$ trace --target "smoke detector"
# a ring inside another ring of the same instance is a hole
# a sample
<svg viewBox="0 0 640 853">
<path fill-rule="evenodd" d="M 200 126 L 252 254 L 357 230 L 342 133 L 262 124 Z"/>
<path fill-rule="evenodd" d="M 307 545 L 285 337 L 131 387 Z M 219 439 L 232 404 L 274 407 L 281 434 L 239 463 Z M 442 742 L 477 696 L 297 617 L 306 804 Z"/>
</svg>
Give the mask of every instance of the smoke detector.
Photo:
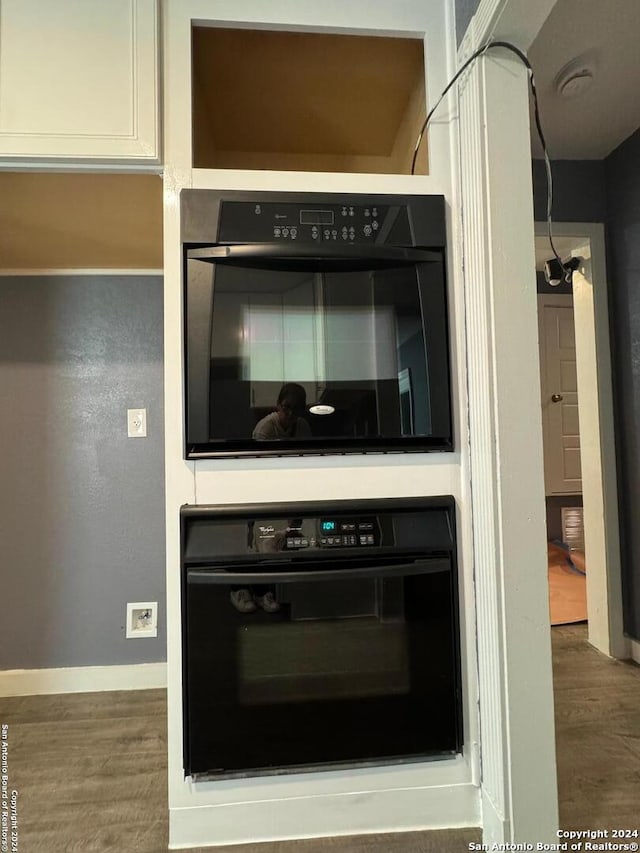
<svg viewBox="0 0 640 853">
<path fill-rule="evenodd" d="M 592 64 L 585 61 L 584 57 L 573 60 L 562 69 L 555 78 L 555 85 L 556 89 L 561 96 L 566 99 L 576 98 L 582 95 L 590 88 L 594 81 L 594 68 Z"/>
</svg>

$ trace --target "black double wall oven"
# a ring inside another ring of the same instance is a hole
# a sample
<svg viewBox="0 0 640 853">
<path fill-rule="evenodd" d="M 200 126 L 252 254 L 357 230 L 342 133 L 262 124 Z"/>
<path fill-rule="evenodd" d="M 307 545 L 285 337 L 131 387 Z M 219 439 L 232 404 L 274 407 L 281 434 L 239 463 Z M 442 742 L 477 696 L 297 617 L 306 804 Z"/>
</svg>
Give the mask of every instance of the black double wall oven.
<svg viewBox="0 0 640 853">
<path fill-rule="evenodd" d="M 185 365 L 185 450 L 187 458 L 337 452 L 452 450 L 452 436 L 445 256 L 445 217 L 443 196 L 382 196 L 252 193 L 220 193 L 208 190 L 181 191 L 181 234 L 184 262 Z"/>
<path fill-rule="evenodd" d="M 296 517 L 291 517 L 291 506 L 282 504 L 183 507 L 182 521 L 184 773 L 198 779 L 418 761 L 452 756 L 462 748 L 462 730 L 454 501 L 446 497 L 295 504 Z M 244 589 L 258 596 L 270 590 L 277 608 L 239 608 L 235 593 Z"/>
<path fill-rule="evenodd" d="M 455 509 L 452 497 L 345 501 L 323 504 L 298 501 L 293 493 L 286 504 L 183 507 L 181 516 L 184 773 L 195 778 L 218 778 L 431 759 L 454 755 L 462 746 Z M 181 232 L 184 266 L 185 458 L 440 451 L 453 450 L 443 197 L 244 193 L 185 190 L 181 194 Z"/>
</svg>

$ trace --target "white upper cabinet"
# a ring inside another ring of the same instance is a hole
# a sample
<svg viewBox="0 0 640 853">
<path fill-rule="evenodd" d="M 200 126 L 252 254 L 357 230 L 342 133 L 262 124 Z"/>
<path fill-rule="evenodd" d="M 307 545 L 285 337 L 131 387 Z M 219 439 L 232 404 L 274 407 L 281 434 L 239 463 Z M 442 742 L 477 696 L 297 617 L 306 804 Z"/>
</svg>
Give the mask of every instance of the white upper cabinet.
<svg viewBox="0 0 640 853">
<path fill-rule="evenodd" d="M 158 25 L 157 0 L 0 0 L 0 160 L 81 160 L 154 163 L 159 161 Z"/>
</svg>

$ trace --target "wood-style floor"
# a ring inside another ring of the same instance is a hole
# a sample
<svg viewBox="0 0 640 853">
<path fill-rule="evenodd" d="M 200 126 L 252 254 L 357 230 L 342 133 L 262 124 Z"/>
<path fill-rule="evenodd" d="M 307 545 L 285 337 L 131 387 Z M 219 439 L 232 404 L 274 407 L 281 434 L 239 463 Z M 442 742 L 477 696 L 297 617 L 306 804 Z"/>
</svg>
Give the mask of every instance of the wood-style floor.
<svg viewBox="0 0 640 853">
<path fill-rule="evenodd" d="M 9 787 L 18 789 L 19 853 L 87 853 L 113 851 L 120 853 L 165 853 L 167 846 L 166 753 L 166 719 L 164 690 L 0 699 L 0 722 L 9 725 Z M 640 667 L 607 659 L 587 645 L 584 625 L 553 628 L 557 743 L 561 825 L 566 829 L 635 828 L 640 821 Z M 221 853 L 410 853 L 459 853 L 481 839 L 479 830 L 455 831 L 350 837 L 214 848 Z"/>
<path fill-rule="evenodd" d="M 606 658 L 587 643 L 587 630 L 584 624 L 553 628 L 555 721 L 560 824 L 565 829 L 640 829 L 640 666 L 630 662 L 620 662 Z"/>
</svg>

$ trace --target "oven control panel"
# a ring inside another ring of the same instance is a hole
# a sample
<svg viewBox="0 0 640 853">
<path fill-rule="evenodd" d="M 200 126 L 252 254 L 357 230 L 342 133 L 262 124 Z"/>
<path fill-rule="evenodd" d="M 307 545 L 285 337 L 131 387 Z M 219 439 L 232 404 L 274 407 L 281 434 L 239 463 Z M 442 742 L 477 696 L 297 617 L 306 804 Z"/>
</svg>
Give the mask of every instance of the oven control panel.
<svg viewBox="0 0 640 853">
<path fill-rule="evenodd" d="M 366 203 L 300 204 L 296 203 L 221 201 L 218 241 L 222 243 L 319 244 L 383 244 L 412 245 L 407 208 L 401 205 Z"/>
<path fill-rule="evenodd" d="M 406 499 L 410 505 L 400 504 L 400 499 L 387 499 L 384 503 L 391 506 L 378 511 L 372 506 L 359 507 L 358 503 L 373 504 L 373 501 L 340 501 L 309 505 L 304 502 L 287 506 L 280 504 L 261 504 L 251 511 L 247 506 L 239 505 L 232 510 L 215 506 L 185 506 L 181 508 L 181 530 L 183 557 L 185 566 L 207 566 L 226 564 L 228 560 L 260 556 L 270 561 L 282 558 L 291 561 L 299 556 L 312 558 L 335 550 L 337 557 L 350 549 L 358 559 L 368 549 L 404 549 L 417 553 L 450 554 L 455 546 L 455 501 L 449 496 Z"/>
<path fill-rule="evenodd" d="M 297 526 L 292 526 L 287 529 L 285 538 L 286 550 L 310 548 L 357 547 L 377 546 L 381 544 L 380 525 L 376 517 L 368 516 L 353 518 L 325 517 L 313 519 L 306 519 Z"/>
</svg>

